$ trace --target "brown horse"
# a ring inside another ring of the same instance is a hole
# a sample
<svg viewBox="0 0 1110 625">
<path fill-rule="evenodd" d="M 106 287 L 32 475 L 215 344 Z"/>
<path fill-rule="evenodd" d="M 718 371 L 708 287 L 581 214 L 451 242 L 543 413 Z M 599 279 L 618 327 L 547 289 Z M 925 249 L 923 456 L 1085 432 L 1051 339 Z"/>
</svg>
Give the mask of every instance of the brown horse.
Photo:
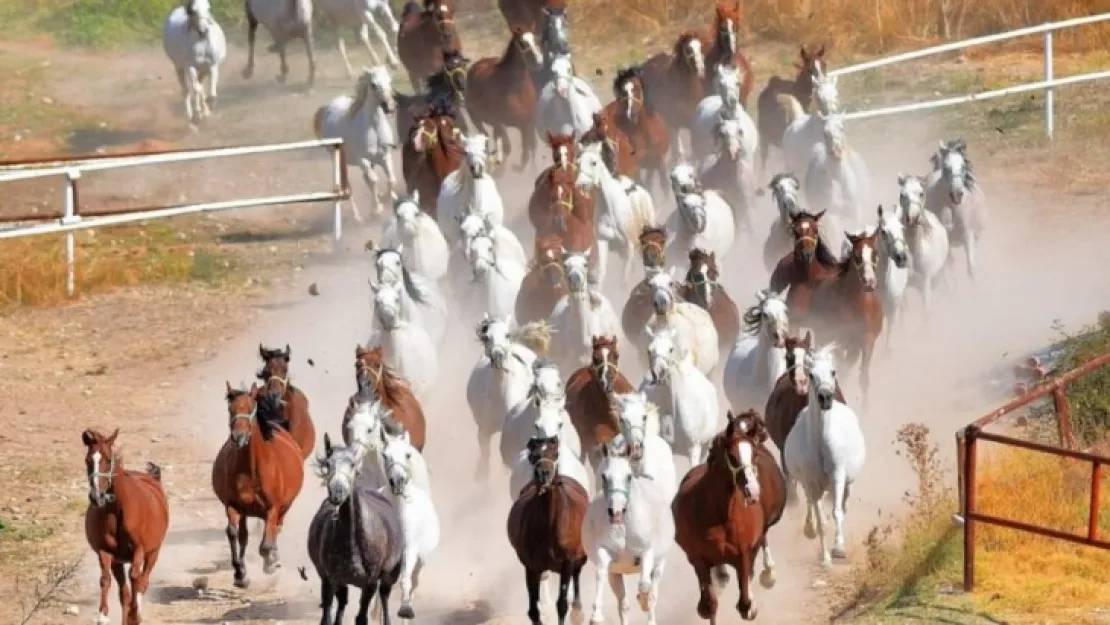
<svg viewBox="0 0 1110 625">
<path fill-rule="evenodd" d="M 542 66 L 543 57 L 533 32 L 514 26 L 507 48 L 501 57 L 488 57 L 480 59 L 471 66 L 467 73 L 466 86 L 467 93 L 466 104 L 469 115 L 478 127 L 491 126 L 495 137 L 504 147 L 506 157 L 511 154 L 511 145 L 507 131 L 508 126 L 517 129 L 522 136 L 522 149 L 520 161 L 516 171 L 523 171 L 528 164 L 534 160 L 537 148 L 536 133 L 534 123 L 537 100 L 537 90 L 532 78 L 532 68 Z"/>
<path fill-rule="evenodd" d="M 268 349 L 259 344 L 259 355 L 263 362 L 263 368 L 255 375 L 263 384 L 263 388 L 280 403 L 283 413 L 283 421 L 279 424 L 290 433 L 302 451 L 302 456 L 305 460 L 313 453 L 315 442 L 315 431 L 314 424 L 310 416 L 308 399 L 302 390 L 292 385 L 289 378 L 289 367 L 291 352 L 289 345 L 283 349 Z"/>
<path fill-rule="evenodd" d="M 516 300 L 514 314 L 519 325 L 548 319 L 557 302 L 568 293 L 562 261 L 563 242 L 559 234 L 548 234 L 536 237 L 534 255 L 529 271 L 524 277 Z"/>
<path fill-rule="evenodd" d="M 774 585 L 773 564 L 767 546 L 766 530 L 778 521 L 785 505 L 785 481 L 769 451 L 765 448 L 766 432 L 757 413 L 749 410 L 737 416 L 729 412 L 727 428 L 713 439 L 706 463 L 693 467 L 683 479 L 672 505 L 676 528 L 676 541 L 695 570 L 699 586 L 698 616 L 716 622 L 717 598 L 712 576 L 725 583 L 728 578 L 726 565 L 733 567 L 737 574 L 740 593 L 737 609 L 745 620 L 754 620 L 757 613 L 751 594 L 750 580 L 753 576 L 756 554 L 762 548 L 764 555 L 764 570 L 760 580 L 767 588 Z"/>
<path fill-rule="evenodd" d="M 418 191 L 421 209 L 432 217 L 436 218 L 436 205 L 443 180 L 460 166 L 464 157 L 464 152 L 459 142 L 459 134 L 453 114 L 444 107 L 433 105 L 427 112 L 414 117 L 414 124 L 402 148 L 402 169 L 407 187 Z"/>
<path fill-rule="evenodd" d="M 426 420 L 421 405 L 412 392 L 409 386 L 392 368 L 384 363 L 383 349 L 379 346 L 367 350 L 356 345 L 355 356 L 356 382 L 361 390 L 365 386 L 371 387 L 383 406 L 391 411 L 393 420 L 402 425 L 409 434 L 411 444 L 418 450 L 423 451 L 426 435 Z"/>
<path fill-rule="evenodd" d="M 249 391 L 234 389 L 228 383 L 226 395 L 229 413 L 229 436 L 221 448 L 212 466 L 212 484 L 214 492 L 225 508 L 228 522 L 226 530 L 234 572 L 234 586 L 245 589 L 249 584 L 244 559 L 249 539 L 247 517 L 264 519 L 264 530 L 259 550 L 264 562 L 263 571 L 269 575 L 281 567 L 276 541 L 286 516 L 303 485 L 304 471 L 301 449 L 289 433 L 279 426 L 283 416 L 280 404 L 253 384 Z"/>
<path fill-rule="evenodd" d="M 85 514 L 85 531 L 87 542 L 98 558 L 100 567 L 100 602 L 96 622 L 108 622 L 108 594 L 113 576 L 117 582 L 124 625 L 140 625 L 142 598 L 148 591 L 150 577 L 157 562 L 169 526 L 169 508 L 161 480 L 161 469 L 156 465 L 148 462 L 145 472 L 124 469 L 122 454 L 113 447 L 119 433 L 118 428 L 108 437 L 93 428 L 82 432 L 82 442 L 86 448 L 85 464 L 89 486 L 89 505 Z"/>
<path fill-rule="evenodd" d="M 666 187 L 668 176 L 667 154 L 670 147 L 671 133 L 664 118 L 648 105 L 650 101 L 645 94 L 642 69 L 637 66 L 619 69 L 613 84 L 615 100 L 606 106 L 603 113 L 608 122 L 628 137 L 631 144 L 631 151 L 638 163 L 645 183 L 649 174 L 654 174 L 656 183 L 661 189 Z"/>
<path fill-rule="evenodd" d="M 811 332 L 807 331 L 803 338 L 789 336 L 785 338 L 784 345 L 787 369 L 776 382 L 765 406 L 766 428 L 771 439 L 779 450 L 781 465 L 785 474 L 785 442 L 801 411 L 809 405 L 809 377 L 806 363 L 808 355 L 814 346 Z M 787 501 L 794 504 L 797 500 L 796 490 L 792 482 L 787 491 Z M 838 381 L 835 396 L 835 400 L 845 403 Z"/>
<path fill-rule="evenodd" d="M 719 281 L 719 270 L 715 254 L 696 247 L 689 252 L 689 267 L 679 293 L 684 300 L 696 304 L 709 312 L 719 337 L 719 349 L 726 354 L 730 350 L 741 330 L 741 316 L 738 308 Z"/>
<path fill-rule="evenodd" d="M 556 604 L 559 625 L 565 624 L 568 611 L 568 588 L 573 584 L 574 595 L 573 606 L 576 614 L 580 614 L 582 605 L 579 578 L 587 559 L 581 538 L 583 521 L 591 499 L 581 484 L 558 473 L 559 438 L 533 439 L 527 443 L 528 458 L 533 470 L 533 480 L 521 490 L 509 513 L 507 527 L 509 541 L 524 568 L 529 602 L 528 617 L 532 625 L 540 625 L 539 593 L 542 573 L 549 572 L 560 574 L 559 592 Z"/>
<path fill-rule="evenodd" d="M 622 310 L 621 325 L 627 339 L 633 342 L 643 332 L 645 327 L 654 315 L 647 278 L 664 268 L 666 260 L 665 251 L 667 235 L 663 228 L 648 226 L 642 231 L 639 240 L 643 265 L 648 276 L 642 279 L 631 291 Z"/>
<path fill-rule="evenodd" d="M 600 143 L 602 147 L 602 157 L 607 167 L 614 176 L 623 175 L 635 179 L 638 175 L 640 168 L 639 162 L 633 150 L 631 140 L 626 134 L 613 124 L 610 123 L 603 112 L 593 114 L 593 126 L 580 138 L 580 145 L 585 146 Z"/>
<path fill-rule="evenodd" d="M 512 28 L 520 28 L 535 32 L 541 24 L 544 12 L 553 8 L 566 9 L 566 0 L 498 0 L 498 7 L 507 24 Z"/>
<path fill-rule="evenodd" d="M 660 53 L 647 60 L 642 66 L 642 77 L 646 96 L 650 99 L 648 105 L 665 119 L 672 132 L 672 140 L 677 140 L 679 129 L 689 128 L 697 106 L 706 94 L 705 44 L 697 33 L 692 31 L 683 31 L 673 46 L 673 54 Z"/>
<path fill-rule="evenodd" d="M 423 9 L 414 2 L 407 2 L 403 9 L 397 36 L 397 48 L 399 57 L 409 76 L 410 84 L 414 90 L 419 90 L 420 81 L 444 68 L 443 56 L 446 51 L 462 52 L 461 42 L 454 24 L 454 8 L 443 0 L 426 0 Z"/>
<path fill-rule="evenodd" d="M 578 252 L 587 252 L 595 247 L 596 240 L 594 222 L 595 203 L 592 194 L 587 194 L 577 187 L 575 174 L 572 170 L 552 169 L 545 184 L 535 190 L 529 204 L 529 218 L 536 230 L 536 235 L 559 234 L 567 251 Z M 594 254 L 589 257 L 590 266 L 595 268 L 598 255 Z M 542 189 L 546 191 L 546 197 L 536 198 Z"/>
<path fill-rule="evenodd" d="M 740 52 L 738 43 L 739 27 L 742 18 L 739 3 L 733 8 L 719 2 L 716 6 L 712 40 L 705 56 L 708 73 L 706 84 L 708 89 L 716 79 L 718 65 L 729 65 L 738 69 L 741 77 L 740 102 L 746 109 L 749 96 L 754 86 L 754 77 L 749 60 Z"/>
<path fill-rule="evenodd" d="M 790 289 L 786 301 L 792 320 L 808 320 L 814 290 L 823 283 L 839 276 L 842 272 L 841 263 L 827 247 L 818 230 L 818 223 L 826 211 L 815 214 L 810 214 L 803 211 L 793 216 L 791 223 L 791 231 L 794 243 L 792 252 L 781 259 L 772 273 L 770 280 L 770 290 L 780 293 L 789 285 Z"/>
<path fill-rule="evenodd" d="M 614 393 L 630 393 L 635 390 L 619 369 L 620 356 L 616 337 L 593 336 L 591 362 L 572 374 L 566 384 L 566 406 L 571 422 L 578 434 L 583 450 L 587 452 L 594 467 L 598 467 L 598 459 L 593 455 L 600 445 L 608 442 L 621 431 L 612 399 Z"/>
<path fill-rule="evenodd" d="M 778 99 L 780 95 L 787 94 L 791 95 L 797 100 L 804 110 L 808 110 L 812 99 L 814 79 L 825 72 L 825 49 L 823 45 L 814 53 L 810 54 L 804 44 L 800 48 L 800 63 L 796 63 L 797 74 L 793 80 L 788 80 L 775 75 L 771 77 L 757 98 L 760 168 L 760 176 L 764 175 L 770 146 L 781 147 L 782 138 L 788 122 L 785 112 Z M 794 172 L 800 175 L 804 172 Z"/>
<path fill-rule="evenodd" d="M 554 134 L 547 133 L 547 142 L 551 150 L 552 164 L 542 171 L 535 181 L 534 188 L 538 189 L 541 185 L 547 184 L 549 174 L 553 171 L 558 169 L 577 172 L 576 160 L 578 155 L 578 145 L 573 135 Z M 532 197 L 537 198 L 535 191 Z"/>
</svg>

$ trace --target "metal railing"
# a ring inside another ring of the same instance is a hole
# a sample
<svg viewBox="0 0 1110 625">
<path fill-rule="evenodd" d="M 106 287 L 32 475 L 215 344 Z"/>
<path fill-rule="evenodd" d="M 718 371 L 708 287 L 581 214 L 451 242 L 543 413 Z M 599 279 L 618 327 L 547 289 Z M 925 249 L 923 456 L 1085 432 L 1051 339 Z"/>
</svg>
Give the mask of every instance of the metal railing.
<svg viewBox="0 0 1110 625">
<path fill-rule="evenodd" d="M 1059 30 L 1110 21 L 1110 13 L 1096 15 L 1054 22 L 932 47 L 896 55 L 834 70 L 828 74 L 838 76 L 855 73 L 969 48 L 1033 35 L 1044 34 L 1044 80 L 1037 82 L 992 91 L 848 113 L 844 115 L 846 119 L 864 119 L 934 109 L 990 99 L 1032 91 L 1045 91 L 1045 134 L 1052 139 L 1054 132 L 1054 88 L 1074 84 L 1110 78 L 1110 71 L 1099 71 L 1058 79 L 1054 75 L 1053 33 Z"/>
<path fill-rule="evenodd" d="M 343 152 L 341 139 L 325 139 L 289 143 L 168 151 L 153 153 L 129 153 L 68 159 L 36 160 L 0 163 L 0 183 L 48 177 L 63 177 L 63 210 L 60 217 L 19 216 L 3 220 L 9 222 L 39 221 L 0 229 L 0 240 L 59 233 L 65 233 L 66 292 L 71 298 L 75 291 L 75 244 L 74 235 L 76 231 L 191 214 L 207 213 L 247 208 L 321 202 L 333 202 L 333 237 L 337 244 L 342 238 L 341 202 L 350 198 L 346 159 Z M 332 190 L 198 203 L 130 208 L 84 215 L 79 200 L 78 185 L 83 173 L 132 167 L 294 151 L 327 147 L 332 153 Z"/>
<path fill-rule="evenodd" d="M 975 559 L 976 525 L 981 524 L 994 525 L 1074 543 L 1110 550 L 1110 541 L 1100 536 L 1099 517 L 1103 465 L 1110 465 L 1110 457 L 1074 450 L 1075 442 L 1066 390 L 1069 385 L 1099 369 L 1110 364 L 1109 352 L 1038 386 L 974 422 L 957 432 L 958 471 L 964 539 L 964 590 L 969 592 L 973 591 L 975 582 Z M 1013 519 L 1002 518 L 980 511 L 977 506 L 977 465 L 980 440 L 1080 461 L 1092 463 L 1087 532 L 1085 536 L 1039 526 Z M 1019 439 L 983 430 L 1003 417 L 1051 395 L 1061 443 L 1059 447 Z"/>
</svg>

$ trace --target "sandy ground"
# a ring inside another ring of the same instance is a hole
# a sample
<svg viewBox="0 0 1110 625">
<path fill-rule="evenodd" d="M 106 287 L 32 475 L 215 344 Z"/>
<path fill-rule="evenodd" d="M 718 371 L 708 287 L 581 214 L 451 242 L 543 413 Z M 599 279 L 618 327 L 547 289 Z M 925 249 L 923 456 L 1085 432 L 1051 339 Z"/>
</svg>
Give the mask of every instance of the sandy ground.
<svg viewBox="0 0 1110 625">
<path fill-rule="evenodd" d="M 276 288 L 247 302 L 197 299 L 196 319 L 223 318 L 206 326 L 182 313 L 163 319 L 155 309 L 134 306 L 136 325 L 160 324 L 157 330 L 187 344 L 189 333 L 197 333 L 196 352 L 183 359 L 172 347 L 127 369 L 130 388 L 140 396 L 143 384 L 156 384 L 157 406 L 146 412 L 147 422 L 124 418 L 108 410 L 88 414 L 83 422 L 122 429 L 129 447 L 166 464 L 166 484 L 172 498 L 173 520 L 144 616 L 154 623 L 317 622 L 319 587 L 305 553 L 306 527 L 321 500 L 322 490 L 310 476 L 278 540 L 285 565 L 277 576 L 263 576 L 255 542 L 247 558 L 254 584 L 247 592 L 232 589 L 222 509 L 208 487 L 208 464 L 226 436 L 226 410 L 222 400 L 224 381 L 250 380 L 257 365 L 257 343 L 293 346 L 293 381 L 308 394 L 318 431 L 338 436 L 342 409 L 354 386 L 350 371 L 353 346 L 369 336 L 369 259 L 357 253 L 317 260 Z M 889 351 L 884 336 L 873 371 L 873 407 L 861 415 L 868 446 L 868 465 L 854 490 L 847 517 L 850 559 L 862 557 L 859 545 L 869 528 L 899 510 L 904 491 L 913 487 L 910 471 L 891 443 L 897 428 L 908 422 L 925 422 L 950 454 L 955 429 L 1007 395 L 1006 372 L 1016 356 L 1045 343 L 1054 318 L 1071 327 L 1089 321 L 1110 295 L 1110 250 L 1098 244 L 1110 231 L 1097 197 L 1056 202 L 1050 190 L 1012 187 L 1006 175 L 980 157 L 981 179 L 991 199 L 992 214 L 976 284 L 967 281 L 960 258 L 954 286 L 938 298 L 936 309 L 927 320 L 913 295 L 904 326 L 893 328 Z M 426 456 L 431 467 L 435 502 L 443 527 L 443 541 L 424 575 L 416 599 L 417 622 L 468 625 L 525 622 L 524 574 L 506 542 L 505 521 L 510 504 L 502 473 L 482 487 L 470 479 L 476 459 L 474 426 L 463 401 L 465 381 L 480 352 L 469 323 L 454 326 L 441 353 L 439 387 L 424 409 L 430 422 Z M 780 580 L 772 591 L 755 590 L 762 623 L 791 625 L 823 618 L 827 614 L 829 573 L 816 569 L 816 545 L 802 537 L 800 511 L 792 509 L 770 535 Z M 878 198 L 895 200 L 894 174 L 899 170 L 921 172 L 938 137 L 926 123 L 893 144 L 886 135 L 861 129 L 856 143 L 872 164 Z M 772 213 L 767 198 L 754 235 L 726 260 L 725 288 L 744 306 L 767 281 L 760 254 Z M 691 569 L 677 547 L 670 555 L 660 605 L 661 623 L 695 623 L 696 586 Z M 214 188 L 279 184 L 291 177 L 280 171 L 256 171 L 245 181 L 235 172 L 207 170 Z M 507 173 L 500 185 L 510 212 L 522 208 L 538 166 L 521 175 Z M 274 138 L 307 136 L 304 113 L 314 105 L 297 95 L 290 106 L 301 116 L 274 129 Z M 96 574 L 89 557 L 79 593 L 80 619 L 91 619 Z M 721 596 L 720 624 L 738 623 L 735 583 Z M 584 602 L 588 611 L 594 593 L 593 567 L 583 572 Z M 610 285 L 605 292 L 619 309 L 628 288 Z M 856 375 L 847 374 L 848 402 L 859 405 Z M 24 388 L 20 404 L 33 411 L 41 398 Z M 253 135 L 263 132 L 255 119 L 235 119 Z M 53 610 L 41 614 L 41 622 L 73 621 Z M 70 455 L 76 442 L 76 428 L 60 437 Z M 200 596 L 191 587 L 198 576 L 208 579 L 209 590 Z M 616 622 L 615 605 L 607 590 L 607 619 Z M 294 81 L 304 62 L 298 52 L 293 54 Z M 304 287 L 317 282 L 320 297 L 308 297 Z M 111 595 L 113 623 L 120 618 L 114 590 Z M 266 76 L 270 60 L 263 56 L 258 73 Z M 67 490 L 80 493 L 80 479 L 72 479 Z M 72 318 L 61 312 L 52 319 L 59 325 Z M 307 582 L 296 573 L 300 566 L 309 566 Z M 2 444 L 19 446 L 18 436 Z"/>
</svg>

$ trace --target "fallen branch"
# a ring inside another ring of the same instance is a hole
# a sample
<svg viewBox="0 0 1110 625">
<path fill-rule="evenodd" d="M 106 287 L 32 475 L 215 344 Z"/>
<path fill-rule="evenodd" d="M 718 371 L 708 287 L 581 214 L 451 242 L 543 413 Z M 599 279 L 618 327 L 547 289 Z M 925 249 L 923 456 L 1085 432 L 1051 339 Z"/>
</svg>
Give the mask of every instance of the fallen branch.
<svg viewBox="0 0 1110 625">
<path fill-rule="evenodd" d="M 32 583 L 28 599 L 22 599 L 29 594 L 22 592 L 21 583 L 17 582 L 17 591 L 21 598 L 20 603 L 25 612 L 23 617 L 18 625 L 27 625 L 36 614 L 48 606 L 57 602 L 60 591 L 75 578 L 83 560 L 82 556 L 77 556 L 69 561 L 51 565 L 43 576 Z"/>
</svg>

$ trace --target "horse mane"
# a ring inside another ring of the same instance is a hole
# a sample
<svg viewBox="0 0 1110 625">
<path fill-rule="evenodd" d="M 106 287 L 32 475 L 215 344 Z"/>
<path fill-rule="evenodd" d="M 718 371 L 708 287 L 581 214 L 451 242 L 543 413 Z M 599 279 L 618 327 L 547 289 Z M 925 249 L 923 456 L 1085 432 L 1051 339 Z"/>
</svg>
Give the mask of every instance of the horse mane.
<svg viewBox="0 0 1110 625">
<path fill-rule="evenodd" d="M 762 325 L 762 312 L 763 300 L 747 308 L 742 315 L 742 321 L 745 333 L 751 335 L 757 335 Z"/>
<path fill-rule="evenodd" d="M 451 92 L 452 88 L 448 71 L 446 67 L 428 76 L 425 80 L 425 87 L 427 91 L 433 94 Z"/>
<path fill-rule="evenodd" d="M 554 328 L 545 320 L 540 320 L 527 323 L 514 330 L 510 334 L 510 339 L 523 345 L 531 350 L 539 356 L 547 353 L 551 343 Z"/>
<path fill-rule="evenodd" d="M 240 397 L 244 396 L 249 395 L 249 391 L 235 388 L 231 388 L 226 392 L 225 397 L 226 401 L 230 403 L 232 401 Z"/>
<path fill-rule="evenodd" d="M 423 12 L 424 9 L 416 2 L 412 0 L 409 0 L 404 4 L 400 18 L 401 21 L 410 16 L 416 14 Z"/>
<path fill-rule="evenodd" d="M 843 268 L 841 260 L 835 255 L 831 251 L 819 232 L 817 236 L 816 253 L 816 259 L 823 265 L 829 268 Z"/>
<path fill-rule="evenodd" d="M 658 235 L 666 241 L 667 234 L 664 226 L 645 225 L 642 230 L 639 236 L 639 241 L 642 247 L 647 238 L 653 235 Z"/>
<path fill-rule="evenodd" d="M 382 431 L 390 437 L 398 437 L 403 436 L 406 431 L 404 424 L 403 424 L 392 416 L 392 413 L 388 412 L 382 414 L 381 419 Z"/>
<path fill-rule="evenodd" d="M 348 108 L 345 116 L 349 119 L 354 119 L 369 99 L 372 86 L 368 75 L 363 74 L 357 82 L 351 104 Z"/>
<path fill-rule="evenodd" d="M 378 377 L 381 381 L 382 392 L 379 394 L 380 398 L 389 403 L 393 403 L 399 401 L 402 394 L 406 390 L 406 382 L 392 367 L 385 362 L 382 356 L 382 348 L 377 346 L 365 353 L 370 354 L 376 354 L 379 359 L 378 368 L 380 372 Z"/>
<path fill-rule="evenodd" d="M 793 173 L 787 172 L 781 172 L 775 174 L 772 178 L 767 188 L 775 189 L 781 181 L 788 179 L 791 179 L 798 183 L 797 177 Z"/>
<path fill-rule="evenodd" d="M 275 432 L 275 426 L 280 426 L 285 423 L 283 410 L 278 399 L 268 394 L 260 394 L 256 399 L 256 410 L 257 408 L 256 421 L 258 424 L 264 440 L 269 441 L 273 439 Z"/>
<path fill-rule="evenodd" d="M 410 298 L 415 302 L 422 305 L 428 305 L 431 297 L 431 293 L 428 287 L 411 273 L 404 261 L 403 255 L 394 247 L 380 247 L 375 250 L 375 261 L 385 254 L 390 253 L 397 254 L 401 259 L 401 268 L 403 288 Z"/>
</svg>

